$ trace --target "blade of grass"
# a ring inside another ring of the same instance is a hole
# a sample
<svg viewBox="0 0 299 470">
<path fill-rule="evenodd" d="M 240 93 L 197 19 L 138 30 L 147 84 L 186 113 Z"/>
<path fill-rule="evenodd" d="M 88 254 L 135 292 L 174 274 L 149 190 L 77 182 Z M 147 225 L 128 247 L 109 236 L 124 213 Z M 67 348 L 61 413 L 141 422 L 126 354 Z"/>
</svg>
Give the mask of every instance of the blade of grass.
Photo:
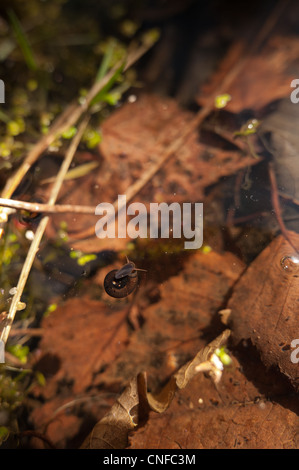
<svg viewBox="0 0 299 470">
<path fill-rule="evenodd" d="M 112 87 L 121 75 L 124 70 L 126 62 L 126 60 L 124 60 L 121 64 L 115 71 L 111 78 L 110 79 L 106 84 L 95 96 L 91 101 L 90 104 L 91 107 L 99 102 L 103 100 L 103 99 L 107 93 Z"/>
<path fill-rule="evenodd" d="M 116 42 L 112 41 L 108 44 L 108 47 L 105 53 L 100 66 L 98 72 L 96 76 L 96 81 L 100 81 L 106 74 L 111 64 L 111 59 L 112 61 L 113 54 L 115 47 L 115 43 Z"/>
<path fill-rule="evenodd" d="M 7 13 L 9 17 L 14 34 L 23 54 L 25 62 L 30 70 L 35 71 L 38 69 L 37 64 L 33 52 L 26 35 L 19 20 L 13 10 L 9 9 Z"/>
<path fill-rule="evenodd" d="M 78 166 L 69 170 L 66 175 L 65 180 L 71 180 L 75 179 L 80 178 L 88 174 L 94 169 L 99 166 L 99 163 L 95 161 L 92 161 Z M 40 182 L 40 184 L 45 184 L 52 183 L 55 179 L 55 177 L 51 177 L 45 179 Z"/>
</svg>

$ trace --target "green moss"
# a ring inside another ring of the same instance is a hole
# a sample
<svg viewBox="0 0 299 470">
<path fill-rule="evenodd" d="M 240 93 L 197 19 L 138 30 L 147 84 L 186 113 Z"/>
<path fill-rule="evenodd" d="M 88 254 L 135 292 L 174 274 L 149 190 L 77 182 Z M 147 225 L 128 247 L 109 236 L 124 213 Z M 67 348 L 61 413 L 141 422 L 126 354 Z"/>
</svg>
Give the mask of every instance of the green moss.
<svg viewBox="0 0 299 470">
<path fill-rule="evenodd" d="M 221 109 L 227 106 L 228 102 L 232 99 L 230 95 L 226 93 L 227 94 L 224 94 L 216 96 L 214 104 L 217 109 Z"/>
<path fill-rule="evenodd" d="M 94 148 L 102 141 L 102 137 L 101 132 L 94 129 L 89 128 L 84 134 L 82 139 L 86 144 L 86 145 L 89 149 L 93 149 Z"/>
<path fill-rule="evenodd" d="M 21 118 L 17 118 L 17 119 L 9 121 L 7 124 L 7 134 L 11 136 L 16 136 L 25 131 L 25 121 Z"/>
<path fill-rule="evenodd" d="M 70 128 L 65 131 L 61 134 L 64 139 L 71 139 L 75 136 L 77 132 L 77 128 L 75 126 L 71 126 Z"/>
<path fill-rule="evenodd" d="M 12 377 L 6 372 L 4 368 L 1 368 L 0 373 L 0 408 L 9 411 L 14 411 L 21 403 L 23 398 L 20 385 L 17 379 Z"/>
<path fill-rule="evenodd" d="M 83 254 L 81 251 L 77 250 L 71 250 L 69 256 L 73 259 L 77 259 L 77 264 L 81 266 L 83 266 L 88 263 L 96 259 L 98 257 L 94 254 Z"/>
<path fill-rule="evenodd" d="M 0 444 L 1 444 L 6 441 L 9 435 L 9 429 L 5 426 L 0 426 Z"/>
<path fill-rule="evenodd" d="M 7 345 L 7 351 L 9 352 L 19 359 L 19 361 L 25 364 L 27 362 L 27 358 L 29 351 L 29 347 L 27 346 L 21 346 L 23 345 L 16 343 L 18 344 L 12 345 Z"/>
<path fill-rule="evenodd" d="M 260 123 L 261 122 L 256 119 L 251 119 L 245 123 L 241 128 L 240 130 L 235 132 L 234 135 L 236 136 L 245 137 L 256 133 Z"/>
<path fill-rule="evenodd" d="M 96 259 L 98 257 L 94 254 L 87 254 L 83 255 L 79 258 L 77 260 L 78 265 L 83 266 L 88 263 Z"/>
</svg>

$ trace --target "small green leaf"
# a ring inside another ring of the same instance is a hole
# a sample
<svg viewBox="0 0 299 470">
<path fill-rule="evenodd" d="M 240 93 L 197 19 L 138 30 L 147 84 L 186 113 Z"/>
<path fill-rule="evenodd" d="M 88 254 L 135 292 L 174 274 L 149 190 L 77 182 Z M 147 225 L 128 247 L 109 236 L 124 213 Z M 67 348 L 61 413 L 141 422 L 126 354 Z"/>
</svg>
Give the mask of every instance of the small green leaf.
<svg viewBox="0 0 299 470">
<path fill-rule="evenodd" d="M 69 128 L 61 134 L 64 139 L 70 139 L 74 137 L 77 132 L 77 128 L 74 126 L 72 126 Z"/>
<path fill-rule="evenodd" d="M 46 380 L 44 374 L 43 375 L 40 371 L 36 371 L 35 373 L 35 377 L 39 385 L 43 387 L 44 386 L 46 385 Z"/>
<path fill-rule="evenodd" d="M 121 94 L 119 92 L 115 91 L 116 92 L 110 92 L 103 96 L 103 101 L 107 102 L 109 105 L 114 106 L 118 103 L 121 98 Z"/>
<path fill-rule="evenodd" d="M 82 254 L 82 252 L 78 250 L 71 250 L 69 254 L 70 258 L 75 259 L 79 258 Z"/>
<path fill-rule="evenodd" d="M 57 304 L 55 303 L 49 305 L 44 313 L 44 317 L 46 317 L 50 315 L 50 313 L 54 312 L 57 308 Z"/>
<path fill-rule="evenodd" d="M 123 61 L 123 63 L 119 66 L 110 79 L 107 83 L 99 92 L 93 99 L 90 104 L 90 106 L 92 106 L 103 100 L 103 96 L 104 98 L 105 96 L 115 83 L 116 81 L 120 79 L 122 73 L 125 65 L 125 61 Z"/>
<path fill-rule="evenodd" d="M 94 254 L 86 254 L 77 259 L 77 261 L 78 265 L 83 266 L 88 263 L 96 259 L 98 257 Z"/>
<path fill-rule="evenodd" d="M 248 121 L 241 127 L 240 131 L 235 132 L 234 135 L 235 136 L 245 137 L 256 133 L 260 123 L 261 122 L 256 119 L 252 119 Z"/>
<path fill-rule="evenodd" d="M 23 346 L 20 344 L 17 344 L 13 345 L 8 345 L 7 347 L 7 351 L 9 352 L 20 360 L 20 362 L 24 363 L 24 365 L 27 361 L 27 357 L 29 352 L 29 347 L 27 346 Z"/>
<path fill-rule="evenodd" d="M 87 130 L 83 137 L 83 141 L 86 142 L 87 147 L 90 149 L 92 149 L 96 147 L 102 140 L 102 136 L 100 132 L 96 130 L 92 129 L 88 129 L 90 130 Z M 98 165 L 97 163 L 96 166 Z"/>
<path fill-rule="evenodd" d="M 232 362 L 232 360 L 227 351 L 225 347 L 223 345 L 221 348 L 217 348 L 215 352 L 216 356 L 217 355 L 224 366 L 229 366 Z"/>
<path fill-rule="evenodd" d="M 156 43 L 159 39 L 160 37 L 160 33 L 159 29 L 155 28 L 152 28 L 144 33 L 142 37 L 143 44 L 146 46 L 151 46 Z"/>
<path fill-rule="evenodd" d="M 0 426 L 0 443 L 4 442 L 8 438 L 9 434 L 9 430 L 8 428 L 4 426 Z"/>
<path fill-rule="evenodd" d="M 207 254 L 211 252 L 212 250 L 212 248 L 208 245 L 203 245 L 201 248 L 201 252 L 205 254 Z"/>
<path fill-rule="evenodd" d="M 23 119 L 21 118 L 19 118 L 15 120 L 10 120 L 7 124 L 7 131 L 8 135 L 12 136 L 16 136 L 25 131 L 25 123 Z"/>
<path fill-rule="evenodd" d="M 228 102 L 231 100 L 231 96 L 228 94 L 224 94 L 216 96 L 214 104 L 217 109 L 221 109 L 227 106 Z"/>
</svg>

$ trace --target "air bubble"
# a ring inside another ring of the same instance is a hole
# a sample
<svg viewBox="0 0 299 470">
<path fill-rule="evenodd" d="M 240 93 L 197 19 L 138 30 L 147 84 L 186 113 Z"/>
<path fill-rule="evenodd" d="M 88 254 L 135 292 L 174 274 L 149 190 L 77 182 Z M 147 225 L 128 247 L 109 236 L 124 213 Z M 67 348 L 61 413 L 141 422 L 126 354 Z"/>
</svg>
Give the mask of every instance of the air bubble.
<svg viewBox="0 0 299 470">
<path fill-rule="evenodd" d="M 291 274 L 299 273 L 299 257 L 295 256 L 285 256 L 280 260 L 280 264 L 283 270 Z"/>
</svg>

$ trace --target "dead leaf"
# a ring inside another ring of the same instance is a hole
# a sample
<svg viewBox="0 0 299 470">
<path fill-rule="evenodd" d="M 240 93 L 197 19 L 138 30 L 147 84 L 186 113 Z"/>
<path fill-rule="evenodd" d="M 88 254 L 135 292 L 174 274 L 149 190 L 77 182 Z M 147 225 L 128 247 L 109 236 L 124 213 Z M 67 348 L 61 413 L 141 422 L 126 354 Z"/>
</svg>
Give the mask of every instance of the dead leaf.
<svg viewBox="0 0 299 470">
<path fill-rule="evenodd" d="M 127 309 L 122 306 L 119 310 L 115 309 L 112 316 L 109 307 L 101 302 L 82 297 L 80 299 L 74 298 L 68 300 L 42 322 L 44 333 L 39 346 L 39 356 L 35 363 L 34 367 L 42 372 L 50 370 L 52 362 L 57 362 L 57 367 L 53 369 L 55 373 L 51 373 L 47 377 L 47 384 L 40 392 L 49 399 L 56 393 L 61 380 L 72 384 L 73 393 L 82 393 L 91 384 L 94 373 L 103 368 L 115 360 L 127 343 L 128 333 L 126 322 Z"/>
<path fill-rule="evenodd" d="M 251 377 L 256 378 L 252 381 L 244 374 L 244 370 L 236 357 L 231 354 L 234 365 L 226 369 L 220 383 L 216 388 L 211 380 L 203 374 L 197 374 L 188 383 L 187 387 L 178 391 L 168 409 L 163 413 L 159 414 L 151 412 L 145 424 L 133 430 L 129 437 L 129 449 L 228 449 L 239 448 L 243 449 L 298 448 L 299 442 L 298 409 L 298 398 L 285 390 L 273 390 L 273 382 L 278 379 L 273 373 L 265 371 L 264 367 L 254 357 L 248 356 L 246 360 L 246 375 L 250 371 Z"/>
<path fill-rule="evenodd" d="M 258 403 L 232 403 L 231 405 L 211 406 L 204 409 L 197 403 L 194 408 L 187 408 L 185 403 L 170 409 L 164 414 L 152 416 L 150 422 L 130 435 L 130 449 L 231 449 L 235 448 L 246 449 L 278 449 L 282 448 L 289 449 L 298 449 L 299 439 L 298 415 L 276 403 L 262 401 Z M 202 391 L 198 390 L 198 395 Z"/>
<path fill-rule="evenodd" d="M 298 66 L 297 62 L 299 42 L 298 36 L 285 36 L 273 35 L 259 53 L 248 57 L 244 66 L 238 74 L 232 84 L 224 91 L 233 97 L 226 106 L 227 110 L 234 113 L 238 113 L 248 109 L 258 111 L 272 101 L 289 96 L 291 91 L 290 84 L 293 79 L 297 77 L 298 73 Z M 218 70 L 214 76 L 206 85 L 201 88 L 198 100 L 201 106 L 205 104 L 210 95 L 215 90 L 215 86 L 219 83 L 219 74 L 221 77 L 226 66 L 227 57 L 224 58 L 224 64 L 220 66 Z M 238 45 L 234 44 L 231 54 L 236 54 L 237 47 L 240 48 L 240 44 Z M 247 45 L 243 45 L 244 55 L 246 52 Z"/>
<path fill-rule="evenodd" d="M 109 413 L 97 424 L 81 446 L 82 449 L 92 448 L 93 449 L 120 449 L 126 447 L 127 443 L 127 438 L 128 432 L 132 430 L 138 423 L 138 407 L 139 403 L 138 386 L 137 377 L 130 382 L 130 383 L 125 390 L 112 407 Z"/>
<path fill-rule="evenodd" d="M 139 423 L 139 415 L 145 413 L 145 410 L 140 409 L 141 404 L 159 413 L 163 413 L 170 405 L 177 388 L 182 388 L 186 387 L 188 383 L 197 373 L 196 366 L 208 360 L 215 351 L 218 348 L 225 344 L 230 334 L 230 330 L 225 330 L 222 334 L 197 354 L 195 358 L 179 370 L 169 381 L 159 394 L 155 395 L 146 392 L 146 374 L 139 374 L 138 378 L 133 379 L 107 415 L 97 424 L 81 446 L 84 449 L 88 448 L 97 449 L 119 449 L 127 446 L 127 441 L 128 433 L 134 429 Z"/>
<path fill-rule="evenodd" d="M 299 285 L 299 269 L 298 264 L 290 262 L 290 267 L 284 269 L 282 263 L 285 257 L 298 256 L 283 237 L 279 236 L 259 255 L 249 267 L 236 286 L 233 294 L 228 304 L 231 314 L 229 318 L 235 343 L 249 339 L 258 350 L 264 363 L 268 367 L 278 368 L 290 381 L 295 388 L 299 390 L 299 383 L 298 364 L 291 362 L 291 341 L 298 337 Z M 293 244 L 299 248 L 299 235 L 294 232 L 288 232 Z"/>
</svg>

